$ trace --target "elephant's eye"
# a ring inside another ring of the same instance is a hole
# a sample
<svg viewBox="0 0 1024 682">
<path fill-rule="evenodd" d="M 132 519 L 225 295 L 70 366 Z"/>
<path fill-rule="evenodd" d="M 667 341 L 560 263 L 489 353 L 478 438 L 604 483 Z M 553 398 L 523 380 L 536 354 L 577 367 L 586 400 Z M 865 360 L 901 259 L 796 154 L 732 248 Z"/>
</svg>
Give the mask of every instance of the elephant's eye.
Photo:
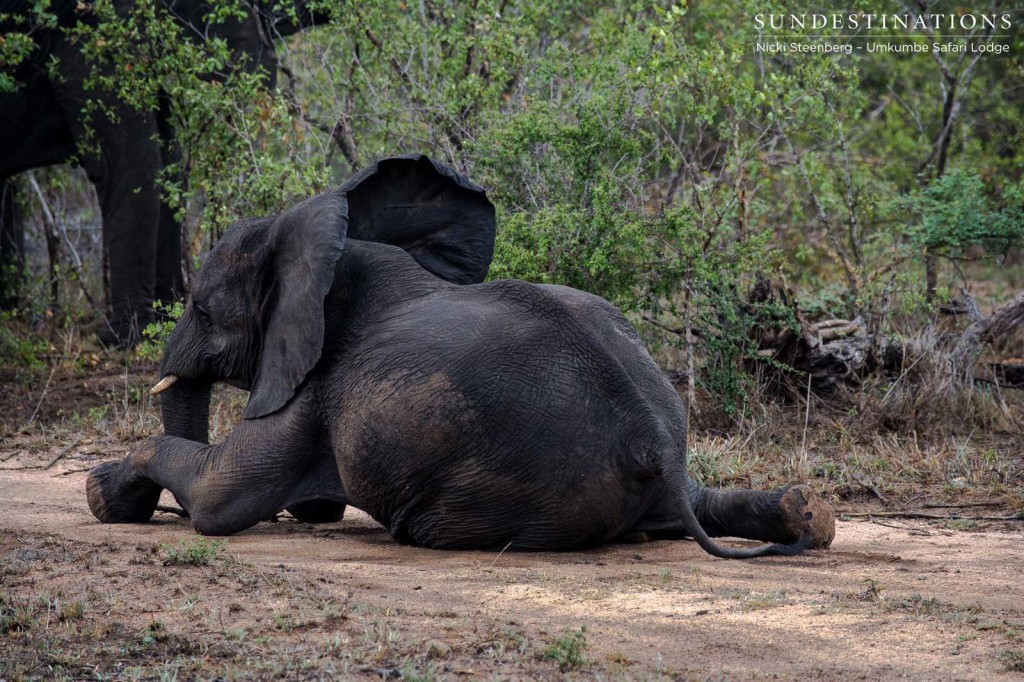
<svg viewBox="0 0 1024 682">
<path fill-rule="evenodd" d="M 207 311 L 200 305 L 196 304 L 194 308 L 198 319 L 201 324 L 208 327 L 212 324 L 212 319 Z"/>
</svg>

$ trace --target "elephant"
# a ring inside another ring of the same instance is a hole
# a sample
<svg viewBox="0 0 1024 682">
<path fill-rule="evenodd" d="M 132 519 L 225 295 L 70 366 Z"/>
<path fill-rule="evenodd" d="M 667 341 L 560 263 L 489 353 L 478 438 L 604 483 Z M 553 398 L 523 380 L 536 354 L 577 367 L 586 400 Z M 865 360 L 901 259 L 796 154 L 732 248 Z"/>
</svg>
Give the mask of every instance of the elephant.
<svg viewBox="0 0 1024 682">
<path fill-rule="evenodd" d="M 170 120 L 170 102 L 162 92 L 157 111 L 137 111 L 109 93 L 88 90 L 86 80 L 95 70 L 110 71 L 110 67 L 84 60 L 79 47 L 63 30 L 81 22 L 95 21 L 89 5 L 75 0 L 55 0 L 51 10 L 57 21 L 56 28 L 34 28 L 29 21 L 32 3 L 28 0 L 3 0 L 0 10 L 1 32 L 31 32 L 37 48 L 12 74 L 19 87 L 12 92 L 0 92 L 0 197 L 0 302 L 5 307 L 12 307 L 23 267 L 23 227 L 5 184 L 12 176 L 38 167 L 78 160 L 96 189 L 102 215 L 104 248 L 108 271 L 106 286 L 108 298 L 107 322 L 99 337 L 109 345 L 132 346 L 153 314 L 153 300 L 171 301 L 184 294 L 181 224 L 162 200 L 156 180 L 163 170 L 181 159 Z M 119 14 L 124 14 L 139 2 L 155 2 L 196 34 L 223 37 L 242 69 L 263 69 L 272 88 L 277 68 L 270 36 L 286 36 L 325 20 L 324 15 L 312 12 L 302 0 L 294 1 L 295 16 L 287 17 L 268 0 L 247 4 L 247 17 L 208 25 L 209 3 L 204 0 L 112 0 Z M 115 120 L 99 117 L 88 131 L 84 113 L 90 100 L 101 100 L 115 115 Z M 85 145 L 91 131 L 94 143 Z"/>
<path fill-rule="evenodd" d="M 164 352 L 158 385 L 166 435 L 152 438 L 123 460 L 93 467 L 85 485 L 91 512 L 103 523 L 133 523 L 149 521 L 163 489 L 171 491 L 201 535 L 235 534 L 286 508 L 302 521 L 338 521 L 349 504 L 378 520 L 399 543 L 442 549 L 570 550 L 636 537 L 695 539 L 707 553 L 726 558 L 797 554 L 810 547 L 827 547 L 834 536 L 834 516 L 830 505 L 803 484 L 771 491 L 717 490 L 700 485 L 686 474 L 686 406 L 622 313 L 597 295 L 566 287 L 511 280 L 484 281 L 493 253 L 496 214 L 483 189 L 426 156 L 383 159 L 331 192 L 308 199 L 275 217 L 245 219 L 232 226 L 211 251 Z M 211 385 L 219 380 L 250 391 L 243 419 L 221 444 L 206 444 Z M 729 535 L 771 543 L 748 548 L 723 546 L 710 538 Z"/>
</svg>

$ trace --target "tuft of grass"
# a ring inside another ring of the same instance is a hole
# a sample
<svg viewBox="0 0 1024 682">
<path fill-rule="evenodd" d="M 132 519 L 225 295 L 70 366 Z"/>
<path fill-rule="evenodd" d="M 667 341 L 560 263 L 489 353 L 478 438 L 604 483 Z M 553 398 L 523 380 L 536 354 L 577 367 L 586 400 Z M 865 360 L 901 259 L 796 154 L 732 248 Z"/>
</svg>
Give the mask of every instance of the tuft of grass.
<svg viewBox="0 0 1024 682">
<path fill-rule="evenodd" d="M 904 599 L 890 601 L 886 602 L 886 609 L 890 611 L 903 611 L 914 617 L 925 618 L 939 618 L 948 622 L 961 622 L 976 623 L 983 611 L 981 607 L 977 605 L 960 606 L 955 604 L 942 602 L 934 597 L 925 597 L 917 592 Z"/>
<path fill-rule="evenodd" d="M 488 623 L 487 627 L 483 629 L 478 639 L 469 645 L 469 649 L 479 656 L 485 656 L 499 660 L 520 658 L 525 655 L 531 645 L 525 633 L 518 626 L 511 624 L 504 624 L 495 620 Z M 434 643 L 428 649 L 427 658 L 442 658 L 450 648 L 446 644 Z M 432 654 L 430 649 L 436 649 Z"/>
<path fill-rule="evenodd" d="M 234 628 L 229 628 L 224 631 L 225 636 L 229 639 L 239 642 L 243 642 L 248 638 L 249 632 L 245 627 L 238 627 Z"/>
<path fill-rule="evenodd" d="M 437 664 L 432 662 L 427 663 L 424 667 L 419 668 L 414 661 L 408 661 L 402 668 L 400 673 L 401 679 L 407 682 L 434 682 L 437 678 Z"/>
<path fill-rule="evenodd" d="M 1003 665 L 1005 670 L 1009 672 L 1024 672 L 1024 649 L 1006 649 L 999 653 L 998 658 Z"/>
<path fill-rule="evenodd" d="M 392 629 L 390 623 L 383 619 L 363 620 L 363 635 L 366 646 L 373 651 L 371 655 L 374 660 L 383 660 L 400 640 L 401 636 L 397 630 Z"/>
<path fill-rule="evenodd" d="M 142 645 L 148 645 L 166 640 L 168 636 L 168 632 L 163 624 L 160 620 L 153 620 L 146 628 L 143 632 L 141 638 Z"/>
<path fill-rule="evenodd" d="M 305 628 L 318 626 L 319 622 L 314 618 L 298 616 L 285 612 L 273 612 L 272 617 L 275 628 L 283 632 L 289 632 Z"/>
<path fill-rule="evenodd" d="M 864 590 L 860 593 L 859 597 L 862 601 L 871 602 L 876 602 L 880 601 L 884 598 L 882 595 L 884 588 L 873 578 L 868 577 L 862 579 L 862 582 L 865 586 Z"/>
<path fill-rule="evenodd" d="M 77 620 L 83 617 L 85 610 L 85 604 L 81 601 L 74 601 L 61 604 L 58 615 L 60 622 Z"/>
<path fill-rule="evenodd" d="M 35 624 L 35 616 L 31 603 L 27 600 L 19 598 L 13 595 L 0 594 L 0 635 L 15 631 L 27 631 Z"/>
<path fill-rule="evenodd" d="M 204 538 L 188 542 L 181 540 L 176 547 L 168 544 L 161 545 L 161 550 L 164 557 L 163 566 L 204 566 L 212 564 L 218 557 L 226 545 L 226 541 L 210 541 Z"/>
<path fill-rule="evenodd" d="M 762 592 L 738 590 L 729 595 L 731 599 L 737 600 L 742 611 L 747 612 L 775 608 L 785 605 L 789 600 L 786 591 L 782 590 Z"/>
<path fill-rule="evenodd" d="M 588 646 L 586 635 L 586 627 L 582 626 L 579 630 L 566 631 L 563 636 L 551 642 L 544 654 L 545 659 L 556 661 L 560 671 L 564 673 L 590 663 L 583 655 Z"/>
<path fill-rule="evenodd" d="M 926 597 L 917 593 L 913 593 L 909 598 L 892 603 L 891 608 L 894 610 L 904 610 L 915 616 L 922 617 L 928 617 L 938 615 L 942 609 L 942 605 L 936 597 Z"/>
</svg>

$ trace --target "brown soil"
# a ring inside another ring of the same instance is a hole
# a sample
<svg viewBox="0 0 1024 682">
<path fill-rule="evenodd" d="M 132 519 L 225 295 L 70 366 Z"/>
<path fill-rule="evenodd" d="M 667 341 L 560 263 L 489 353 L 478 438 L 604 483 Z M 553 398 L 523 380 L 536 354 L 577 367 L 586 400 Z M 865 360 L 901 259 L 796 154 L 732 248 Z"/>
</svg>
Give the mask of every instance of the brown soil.
<svg viewBox="0 0 1024 682">
<path fill-rule="evenodd" d="M 85 468 L 100 458 L 90 452 L 53 461 L 53 451 L 17 449 L 9 442 L 0 453 L 0 496 L 5 514 L 0 524 L 0 579 L 4 609 L 0 643 L 0 678 L 70 676 L 210 678 L 216 676 L 315 678 L 333 675 L 368 677 L 554 677 L 564 674 L 632 679 L 698 678 L 1012 679 L 1024 668 L 1024 603 L 1020 525 L 964 533 L 917 521 L 839 521 L 833 548 L 799 557 L 730 562 L 711 558 L 690 541 L 607 546 L 587 552 L 533 554 L 435 551 L 397 545 L 374 521 L 352 509 L 342 523 L 315 527 L 290 520 L 263 524 L 227 540 L 225 550 L 208 566 L 163 566 L 169 545 L 198 541 L 187 520 L 163 512 L 147 525 L 101 525 L 89 514 L 84 495 Z M 585 649 L 573 653 L 571 634 L 584 628 Z"/>
</svg>

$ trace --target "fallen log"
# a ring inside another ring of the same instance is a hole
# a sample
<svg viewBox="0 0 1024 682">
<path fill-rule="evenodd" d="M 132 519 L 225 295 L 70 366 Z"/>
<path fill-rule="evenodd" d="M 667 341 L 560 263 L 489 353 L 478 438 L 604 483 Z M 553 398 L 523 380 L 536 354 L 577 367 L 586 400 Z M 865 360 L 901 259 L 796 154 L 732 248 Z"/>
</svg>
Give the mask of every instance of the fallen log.
<svg viewBox="0 0 1024 682">
<path fill-rule="evenodd" d="M 760 360 L 771 360 L 772 369 L 778 376 L 778 381 L 806 387 L 809 374 L 812 391 L 817 394 L 832 395 L 844 385 L 859 385 L 863 378 L 880 368 L 893 373 L 900 372 L 905 350 L 901 342 L 894 338 L 863 333 L 863 325 L 858 321 L 848 322 L 842 325 L 830 324 L 820 331 L 809 325 L 804 335 L 786 339 L 782 347 L 775 349 L 762 349 L 758 354 Z"/>
<path fill-rule="evenodd" d="M 975 321 L 963 331 L 957 344 L 950 354 L 950 370 L 956 376 L 972 378 L 972 365 L 979 354 L 983 345 L 988 344 L 1024 324 L 1024 291 L 1020 291 L 1014 298 L 988 317 Z"/>
<path fill-rule="evenodd" d="M 909 355 L 934 354 L 941 363 L 943 355 L 952 376 L 968 381 L 982 381 L 1003 387 L 1024 389 L 1024 358 L 987 363 L 984 370 L 975 375 L 974 365 L 984 346 L 1024 325 L 1024 290 L 988 317 L 982 317 L 969 293 L 963 290 L 957 307 L 973 320 L 961 334 L 949 334 L 939 340 L 934 348 L 911 349 L 903 340 L 878 333 L 860 318 L 852 320 L 834 319 L 810 323 L 795 305 L 795 298 L 782 286 L 759 282 L 750 298 L 752 304 L 774 300 L 790 307 L 797 322 L 797 326 L 780 329 L 764 328 L 751 329 L 751 338 L 758 343 L 758 351 L 752 361 L 765 376 L 785 393 L 792 397 L 805 391 L 809 380 L 812 392 L 822 395 L 834 394 L 843 386 L 857 386 L 867 376 L 879 370 L 898 376 L 903 370 L 904 359 Z"/>
</svg>

